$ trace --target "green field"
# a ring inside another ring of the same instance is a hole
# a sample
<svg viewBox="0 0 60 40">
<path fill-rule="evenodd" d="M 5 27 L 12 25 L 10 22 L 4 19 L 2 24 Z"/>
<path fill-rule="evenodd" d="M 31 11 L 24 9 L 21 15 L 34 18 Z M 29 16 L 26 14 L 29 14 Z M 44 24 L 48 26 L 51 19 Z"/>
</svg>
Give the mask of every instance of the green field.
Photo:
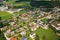
<svg viewBox="0 0 60 40">
<path fill-rule="evenodd" d="M 53 33 L 55 32 L 51 29 L 45 30 L 41 28 L 40 28 L 35 31 L 37 35 L 38 35 L 40 40 L 42 40 L 42 36 L 46 36 L 46 40 L 58 40 L 59 37 L 55 34 L 57 33 Z"/>
<path fill-rule="evenodd" d="M 2 17 L 2 19 L 7 19 L 12 18 L 12 15 L 7 12 L 3 11 L 0 11 L 0 17 Z"/>
<path fill-rule="evenodd" d="M 23 6 L 27 6 L 31 3 L 29 2 L 20 2 L 18 3 L 13 3 L 13 6 L 21 6 L 22 7 Z"/>
</svg>

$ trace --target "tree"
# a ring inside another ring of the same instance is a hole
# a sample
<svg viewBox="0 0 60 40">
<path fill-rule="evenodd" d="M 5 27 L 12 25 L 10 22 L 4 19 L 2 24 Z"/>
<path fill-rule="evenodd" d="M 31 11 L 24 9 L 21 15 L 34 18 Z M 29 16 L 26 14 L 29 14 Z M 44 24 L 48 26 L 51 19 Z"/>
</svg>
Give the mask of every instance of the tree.
<svg viewBox="0 0 60 40">
<path fill-rule="evenodd" d="M 37 35 L 36 34 L 35 40 L 39 40 L 39 36 Z"/>
<path fill-rule="evenodd" d="M 60 40 L 60 39 L 59 38 L 59 40 Z"/>
<path fill-rule="evenodd" d="M 0 23 L 0 28 L 2 28 L 3 27 L 3 23 L 1 21 Z"/>
<path fill-rule="evenodd" d="M 46 40 L 46 36 L 44 34 L 42 37 L 42 40 Z"/>
<path fill-rule="evenodd" d="M 4 27 L 3 26 L 3 24 L 1 20 L 3 19 L 0 17 L 0 28 Z"/>
<path fill-rule="evenodd" d="M 6 38 L 5 38 L 3 33 L 0 29 L 0 40 L 6 40 Z"/>
<path fill-rule="evenodd" d="M 1 16 L 0 19 L 1 20 L 2 20 Z"/>
</svg>

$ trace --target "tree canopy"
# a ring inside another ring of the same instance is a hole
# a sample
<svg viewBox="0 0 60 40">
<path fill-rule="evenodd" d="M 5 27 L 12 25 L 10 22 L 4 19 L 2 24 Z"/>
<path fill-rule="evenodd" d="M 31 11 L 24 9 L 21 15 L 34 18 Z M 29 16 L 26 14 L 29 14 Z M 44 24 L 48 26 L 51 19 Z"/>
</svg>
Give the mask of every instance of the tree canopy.
<svg viewBox="0 0 60 40">
<path fill-rule="evenodd" d="M 6 40 L 6 38 L 5 38 L 3 33 L 0 29 L 0 40 Z"/>
</svg>

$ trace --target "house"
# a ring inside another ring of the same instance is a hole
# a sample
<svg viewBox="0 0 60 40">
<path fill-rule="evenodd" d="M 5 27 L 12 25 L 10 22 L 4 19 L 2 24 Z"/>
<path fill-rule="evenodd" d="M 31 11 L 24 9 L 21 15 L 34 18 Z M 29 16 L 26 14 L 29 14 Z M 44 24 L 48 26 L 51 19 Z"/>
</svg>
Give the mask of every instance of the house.
<svg viewBox="0 0 60 40">
<path fill-rule="evenodd" d="M 27 37 L 24 36 L 20 39 L 23 40 L 28 40 Z"/>
<path fill-rule="evenodd" d="M 15 22 L 9 22 L 9 23 L 11 26 L 14 25 Z"/>
<path fill-rule="evenodd" d="M 11 35 L 14 35 L 16 33 L 13 31 L 12 30 Z"/>
<path fill-rule="evenodd" d="M 18 27 L 18 23 L 17 25 L 16 23 L 11 26 L 16 29 Z"/>
<path fill-rule="evenodd" d="M 37 30 L 38 26 L 39 28 L 38 24 L 37 24 L 33 22 L 29 24 L 31 29 L 31 31 L 33 31 Z"/>
<path fill-rule="evenodd" d="M 22 31 L 20 34 L 20 35 L 25 36 L 26 35 L 26 31 Z"/>
<path fill-rule="evenodd" d="M 37 35 L 33 32 L 31 32 L 30 37 L 32 40 L 34 40 L 36 36 Z"/>
<path fill-rule="evenodd" d="M 42 26 L 42 28 L 47 30 L 48 28 L 48 24 L 45 23 L 40 20 L 38 20 L 37 23 L 41 28 Z"/>
<path fill-rule="evenodd" d="M 12 40 L 17 40 L 17 36 L 16 38 L 15 36 L 10 39 Z"/>
<path fill-rule="evenodd" d="M 57 21 L 52 21 L 51 25 L 52 23 L 52 25 L 56 30 L 60 30 L 60 23 Z"/>
<path fill-rule="evenodd" d="M 11 30 L 9 29 L 5 32 L 6 34 L 7 37 L 11 32 Z"/>
</svg>

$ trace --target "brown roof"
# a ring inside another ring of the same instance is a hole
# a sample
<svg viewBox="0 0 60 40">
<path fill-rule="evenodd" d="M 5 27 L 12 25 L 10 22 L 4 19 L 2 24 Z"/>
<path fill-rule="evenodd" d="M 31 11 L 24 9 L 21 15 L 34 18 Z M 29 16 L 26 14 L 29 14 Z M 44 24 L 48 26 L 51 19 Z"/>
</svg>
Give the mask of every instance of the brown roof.
<svg viewBox="0 0 60 40">
<path fill-rule="evenodd" d="M 60 25 L 57 24 L 60 24 L 58 21 L 53 21 L 52 24 L 57 27 L 60 27 Z"/>
</svg>

